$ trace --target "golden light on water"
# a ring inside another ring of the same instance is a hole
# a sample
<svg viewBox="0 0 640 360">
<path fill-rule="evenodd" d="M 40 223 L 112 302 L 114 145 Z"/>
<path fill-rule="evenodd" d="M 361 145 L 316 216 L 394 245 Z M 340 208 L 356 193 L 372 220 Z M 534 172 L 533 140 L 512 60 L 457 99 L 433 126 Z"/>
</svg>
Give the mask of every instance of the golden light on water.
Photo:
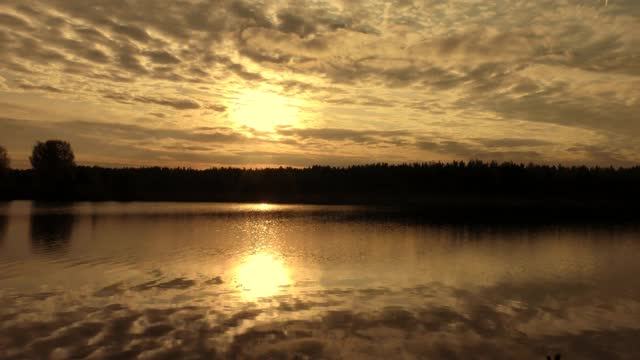
<svg viewBox="0 0 640 360">
<path fill-rule="evenodd" d="M 240 92 L 237 98 L 232 101 L 230 115 L 232 120 L 237 124 L 247 126 L 257 130 L 266 131 L 273 131 L 277 126 L 294 125 L 298 122 L 298 108 L 294 102 L 294 100 L 278 94 L 260 90 L 248 89 Z"/>
<path fill-rule="evenodd" d="M 291 284 L 291 279 L 289 270 L 282 261 L 272 254 L 264 252 L 260 252 L 246 257 L 236 270 L 237 281 L 239 285 L 243 290 L 246 297 L 250 299 L 254 299 L 276 295 L 280 291 L 281 287 Z"/>
<path fill-rule="evenodd" d="M 274 210 L 276 207 L 276 205 L 267 203 L 261 203 L 253 206 L 252 205 L 252 210 L 259 211 L 267 211 Z"/>
</svg>

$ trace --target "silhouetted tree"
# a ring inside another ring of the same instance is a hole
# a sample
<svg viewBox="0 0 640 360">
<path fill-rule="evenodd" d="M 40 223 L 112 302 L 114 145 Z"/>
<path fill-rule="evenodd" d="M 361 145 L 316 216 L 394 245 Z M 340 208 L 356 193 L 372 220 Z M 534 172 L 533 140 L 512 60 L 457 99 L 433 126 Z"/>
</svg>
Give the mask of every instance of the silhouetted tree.
<svg viewBox="0 0 640 360">
<path fill-rule="evenodd" d="M 30 157 L 30 161 L 34 170 L 39 173 L 44 174 L 49 174 L 58 173 L 69 170 L 75 166 L 75 157 L 70 144 L 67 142 L 59 140 L 49 140 L 45 142 L 37 142 L 33 149 L 32 156 Z"/>
<path fill-rule="evenodd" d="M 11 195 L 13 189 L 11 189 L 9 180 L 10 166 L 10 161 L 6 149 L 0 145 L 0 201 L 6 199 L 10 198 L 10 193 Z"/>
<path fill-rule="evenodd" d="M 73 171 L 75 166 L 74 155 L 71 146 L 68 142 L 60 140 L 49 140 L 45 142 L 37 142 L 33 149 L 32 155 L 30 161 L 36 176 L 37 188 L 40 193 L 40 197 L 51 198 L 62 198 L 69 197 L 73 187 Z"/>
<path fill-rule="evenodd" d="M 10 160 L 7 153 L 6 149 L 4 147 L 0 146 L 0 176 L 5 174 L 8 170 L 10 166 Z"/>
</svg>

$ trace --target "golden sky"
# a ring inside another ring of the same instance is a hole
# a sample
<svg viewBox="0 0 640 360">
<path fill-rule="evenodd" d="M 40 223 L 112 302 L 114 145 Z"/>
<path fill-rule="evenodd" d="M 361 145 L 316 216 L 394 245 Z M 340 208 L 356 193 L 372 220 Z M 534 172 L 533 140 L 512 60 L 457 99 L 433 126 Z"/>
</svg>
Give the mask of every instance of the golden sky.
<svg viewBox="0 0 640 360">
<path fill-rule="evenodd" d="M 15 167 L 27 167 L 30 149 L 37 140 L 60 139 L 71 141 L 79 164 L 124 165 L 212 166 L 341 165 L 374 162 L 404 162 L 459 159 L 510 160 L 527 162 L 614 165 L 638 164 L 640 155 L 640 0 L 407 0 L 327 0 L 323 1 L 245 0 L 0 0 L 0 145 L 7 147 Z"/>
</svg>

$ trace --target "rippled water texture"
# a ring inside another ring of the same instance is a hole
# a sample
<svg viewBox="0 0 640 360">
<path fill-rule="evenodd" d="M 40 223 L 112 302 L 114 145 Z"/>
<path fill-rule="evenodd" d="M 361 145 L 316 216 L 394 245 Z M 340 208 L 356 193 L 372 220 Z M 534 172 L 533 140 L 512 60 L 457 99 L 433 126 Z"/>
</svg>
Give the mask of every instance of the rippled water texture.
<svg viewBox="0 0 640 360">
<path fill-rule="evenodd" d="M 548 353 L 561 353 L 564 359 L 640 359 L 640 230 L 634 226 L 488 226 L 432 225 L 366 208 L 272 205 L 141 203 L 62 204 L 57 206 L 15 202 L 0 205 L 0 358 L 260 358 L 509 359 L 545 359 Z"/>
</svg>

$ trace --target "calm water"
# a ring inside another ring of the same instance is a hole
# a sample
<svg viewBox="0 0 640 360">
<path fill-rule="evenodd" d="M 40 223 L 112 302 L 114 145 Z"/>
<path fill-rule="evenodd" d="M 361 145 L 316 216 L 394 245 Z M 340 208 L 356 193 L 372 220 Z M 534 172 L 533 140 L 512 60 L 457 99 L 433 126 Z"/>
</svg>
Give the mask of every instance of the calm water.
<svg viewBox="0 0 640 360">
<path fill-rule="evenodd" d="M 640 359 L 640 228 L 631 226 L 545 226 L 526 227 L 427 225 L 364 208 L 230 204 L 119 203 L 46 205 L 14 202 L 0 205 L 0 358 L 265 358 L 506 359 L 544 359 L 547 353 L 561 352 L 564 359 Z"/>
</svg>

